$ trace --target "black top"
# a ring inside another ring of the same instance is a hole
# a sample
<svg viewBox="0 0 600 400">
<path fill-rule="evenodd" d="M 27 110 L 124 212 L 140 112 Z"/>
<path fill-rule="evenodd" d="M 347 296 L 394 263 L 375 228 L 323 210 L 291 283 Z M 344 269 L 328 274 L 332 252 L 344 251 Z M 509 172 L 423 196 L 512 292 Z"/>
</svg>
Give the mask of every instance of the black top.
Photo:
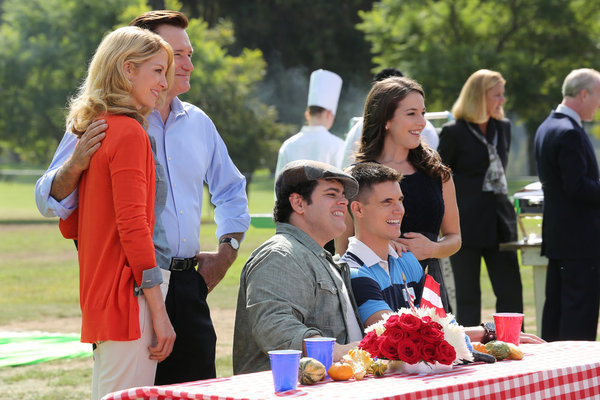
<svg viewBox="0 0 600 400">
<path fill-rule="evenodd" d="M 405 197 L 404 201 L 405 213 L 401 226 L 401 230 L 402 234 L 409 232 L 421 233 L 433 242 L 437 242 L 443 217 L 445 210 L 442 187 L 442 179 L 430 177 L 422 171 L 418 170 L 410 175 L 405 175 L 400 182 L 401 189 Z M 451 312 L 450 306 L 441 266 L 438 259 L 425 259 L 419 261 L 423 268 L 428 267 L 428 273 L 441 285 L 440 292 L 442 303 L 446 312 Z"/>
<path fill-rule="evenodd" d="M 460 226 L 463 246 L 490 248 L 497 248 L 498 244 L 502 242 L 514 241 L 517 237 L 516 226 L 516 215 L 512 204 L 506 195 L 482 191 L 485 174 L 489 166 L 489 155 L 487 147 L 471 132 L 465 120 L 457 119 L 444 125 L 440 134 L 440 140 L 438 151 L 444 163 L 452 169 L 460 218 Z M 498 120 L 491 118 L 487 127 L 488 133 L 486 137 L 489 143 L 496 142 L 496 150 L 506 171 L 510 146 L 511 132 L 510 122 L 506 119 Z M 477 125 L 471 124 L 474 130 L 480 130 Z"/>
<path fill-rule="evenodd" d="M 418 170 L 410 175 L 405 175 L 400 182 L 401 189 L 405 197 L 404 202 L 405 214 L 401 226 L 401 233 L 412 232 L 421 233 L 429 238 L 430 240 L 437 241 L 445 209 L 442 192 L 442 182 L 441 178 L 432 178 Z"/>
</svg>

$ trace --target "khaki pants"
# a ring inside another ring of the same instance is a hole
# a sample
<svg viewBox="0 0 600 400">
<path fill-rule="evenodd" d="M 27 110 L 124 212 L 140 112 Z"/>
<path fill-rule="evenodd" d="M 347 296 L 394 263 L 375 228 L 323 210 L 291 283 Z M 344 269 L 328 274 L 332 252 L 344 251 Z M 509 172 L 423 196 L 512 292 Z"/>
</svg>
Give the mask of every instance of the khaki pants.
<svg viewBox="0 0 600 400">
<path fill-rule="evenodd" d="M 149 359 L 149 352 L 148 347 L 157 343 L 153 328 L 150 310 L 143 295 L 138 298 L 139 308 L 139 319 L 141 335 L 139 339 L 131 341 L 104 341 L 96 343 L 96 348 L 93 353 L 94 363 L 92 381 L 92 400 L 98 400 L 110 393 L 135 387 L 154 385 L 157 362 Z M 170 271 L 162 270 L 163 276 L 163 282 L 161 288 L 164 300 L 168 286 Z"/>
</svg>

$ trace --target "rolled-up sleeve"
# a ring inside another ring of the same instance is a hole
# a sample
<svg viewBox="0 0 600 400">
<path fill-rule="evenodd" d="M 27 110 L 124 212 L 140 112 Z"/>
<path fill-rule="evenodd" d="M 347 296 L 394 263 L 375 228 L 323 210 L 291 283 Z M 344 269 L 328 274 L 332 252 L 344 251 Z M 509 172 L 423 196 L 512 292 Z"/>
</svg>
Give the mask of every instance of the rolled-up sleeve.
<svg viewBox="0 0 600 400">
<path fill-rule="evenodd" d="M 40 177 L 36 183 L 35 190 L 35 198 L 38 209 L 43 216 L 48 217 L 58 217 L 64 220 L 68 218 L 78 205 L 78 192 L 76 188 L 71 194 L 61 201 L 58 201 L 50 196 L 53 181 L 58 170 L 71 155 L 76 147 L 77 141 L 77 137 L 69 132 L 66 132 L 63 137 L 55 153 L 52 161 L 46 172 Z"/>
<path fill-rule="evenodd" d="M 163 281 L 161 269 L 159 266 L 152 268 L 144 270 L 142 274 L 142 282 L 140 288 L 145 289 L 151 288 L 162 283 Z"/>
</svg>

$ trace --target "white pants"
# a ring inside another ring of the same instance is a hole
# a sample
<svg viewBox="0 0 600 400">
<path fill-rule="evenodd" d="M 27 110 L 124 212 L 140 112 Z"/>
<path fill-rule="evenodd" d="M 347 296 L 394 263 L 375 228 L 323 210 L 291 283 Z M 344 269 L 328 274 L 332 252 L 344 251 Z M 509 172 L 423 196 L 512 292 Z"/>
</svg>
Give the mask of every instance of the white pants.
<svg viewBox="0 0 600 400">
<path fill-rule="evenodd" d="M 141 338 L 131 341 L 104 341 L 96 343 L 96 348 L 93 353 L 94 360 L 92 382 L 92 400 L 98 400 L 110 393 L 135 387 L 154 385 L 157 362 L 149 359 L 150 354 L 148 347 L 156 344 L 156 338 L 153 328 L 150 310 L 144 296 L 140 294 L 138 298 L 139 308 L 139 319 Z M 168 287 L 170 271 L 161 270 L 163 277 L 161 288 L 164 300 Z"/>
</svg>

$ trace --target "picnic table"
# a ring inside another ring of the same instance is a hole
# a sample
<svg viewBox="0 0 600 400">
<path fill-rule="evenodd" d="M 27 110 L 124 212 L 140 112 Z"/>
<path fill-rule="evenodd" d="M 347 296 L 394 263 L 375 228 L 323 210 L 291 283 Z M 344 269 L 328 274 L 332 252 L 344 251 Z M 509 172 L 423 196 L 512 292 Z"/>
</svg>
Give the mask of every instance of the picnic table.
<svg viewBox="0 0 600 400">
<path fill-rule="evenodd" d="M 368 377 L 360 381 L 336 382 L 329 380 L 310 386 L 299 385 L 297 390 L 281 393 L 274 393 L 271 371 L 172 385 L 143 387 L 116 392 L 104 398 L 110 400 L 149 399 L 192 399 L 221 400 L 280 399 L 290 397 L 300 397 L 307 400 L 312 399 L 392 399 L 405 400 L 428 399 L 485 399 L 489 400 L 520 399 L 600 399 L 600 342 L 572 342 L 520 345 L 525 354 L 523 360 L 505 360 L 492 364 L 478 363 L 456 366 L 450 372 L 431 375 L 386 374 L 383 378 Z"/>
</svg>

